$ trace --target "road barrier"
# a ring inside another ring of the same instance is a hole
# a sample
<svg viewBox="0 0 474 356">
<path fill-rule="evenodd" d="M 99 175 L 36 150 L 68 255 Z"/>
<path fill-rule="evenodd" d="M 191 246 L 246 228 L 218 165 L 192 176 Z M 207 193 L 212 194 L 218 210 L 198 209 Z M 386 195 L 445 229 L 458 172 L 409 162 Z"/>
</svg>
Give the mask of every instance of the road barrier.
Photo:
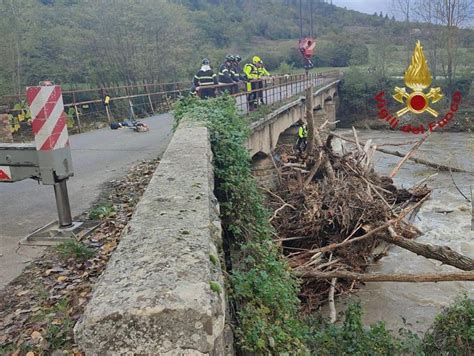
<svg viewBox="0 0 474 356">
<path fill-rule="evenodd" d="M 30 178 L 40 181 L 45 185 L 53 185 L 55 194 L 59 220 L 59 228 L 69 228 L 73 225 L 66 183 L 68 178 L 73 175 L 72 161 L 61 90 L 60 86 L 45 82 L 37 86 L 27 88 L 26 95 L 32 116 L 31 125 L 34 136 L 34 143 L 0 143 L 0 182 L 7 182 L 11 183 Z"/>
</svg>

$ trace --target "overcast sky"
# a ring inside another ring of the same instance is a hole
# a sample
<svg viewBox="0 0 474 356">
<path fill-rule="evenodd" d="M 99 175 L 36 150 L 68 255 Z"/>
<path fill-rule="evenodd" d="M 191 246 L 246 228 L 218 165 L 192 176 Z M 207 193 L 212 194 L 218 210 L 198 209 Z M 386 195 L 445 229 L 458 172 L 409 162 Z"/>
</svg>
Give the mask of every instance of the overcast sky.
<svg viewBox="0 0 474 356">
<path fill-rule="evenodd" d="M 390 17 L 392 13 L 390 6 L 391 0 L 333 0 L 333 4 L 342 7 L 346 7 L 349 9 L 355 10 L 366 13 L 371 14 L 382 11 L 384 15 L 388 13 Z"/>
</svg>

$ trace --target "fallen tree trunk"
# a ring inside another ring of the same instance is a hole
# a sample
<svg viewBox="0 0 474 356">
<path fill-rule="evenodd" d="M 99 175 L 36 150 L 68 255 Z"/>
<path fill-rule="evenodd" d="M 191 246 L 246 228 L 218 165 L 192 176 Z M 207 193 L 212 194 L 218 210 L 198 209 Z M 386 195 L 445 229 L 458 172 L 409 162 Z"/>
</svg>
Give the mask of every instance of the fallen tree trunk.
<svg viewBox="0 0 474 356">
<path fill-rule="evenodd" d="M 368 273 L 357 273 L 345 271 L 319 272 L 298 272 L 294 271 L 295 275 L 304 279 L 326 279 L 331 280 L 334 278 L 338 278 L 356 280 L 364 282 L 411 282 L 415 283 L 420 282 L 431 282 L 454 281 L 474 281 L 474 272 L 462 272 L 444 273 L 422 274 L 390 274 Z"/>
<path fill-rule="evenodd" d="M 406 239 L 397 235 L 391 227 L 388 228 L 390 235 L 385 234 L 379 236 L 385 241 L 396 245 L 424 257 L 437 260 L 445 264 L 450 265 L 465 271 L 474 271 L 474 260 L 457 252 L 446 246 L 441 246 L 425 244 Z"/>
<path fill-rule="evenodd" d="M 413 157 L 409 157 L 408 160 L 434 168 L 440 171 L 464 172 L 465 173 L 474 173 L 462 169 L 445 165 L 439 164 L 422 159 Z M 406 155 L 396 151 L 391 151 L 377 147 L 376 150 L 383 153 L 403 158 Z M 352 143 L 356 144 L 356 141 L 339 135 L 334 133 L 331 133 L 333 136 Z M 363 143 L 365 142 L 360 142 Z"/>
</svg>

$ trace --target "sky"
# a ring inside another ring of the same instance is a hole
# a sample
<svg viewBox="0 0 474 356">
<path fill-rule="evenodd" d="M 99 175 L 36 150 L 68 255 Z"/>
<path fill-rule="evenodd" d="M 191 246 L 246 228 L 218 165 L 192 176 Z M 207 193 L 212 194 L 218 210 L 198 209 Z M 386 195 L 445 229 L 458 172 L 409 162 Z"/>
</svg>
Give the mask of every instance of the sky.
<svg viewBox="0 0 474 356">
<path fill-rule="evenodd" d="M 371 14 L 375 12 L 380 13 L 381 10 L 385 16 L 386 13 L 388 13 L 390 17 L 392 14 L 391 8 L 390 3 L 391 5 L 391 0 L 333 0 L 333 4 L 342 7 L 346 7 L 349 9 L 355 10 L 366 13 Z"/>
</svg>

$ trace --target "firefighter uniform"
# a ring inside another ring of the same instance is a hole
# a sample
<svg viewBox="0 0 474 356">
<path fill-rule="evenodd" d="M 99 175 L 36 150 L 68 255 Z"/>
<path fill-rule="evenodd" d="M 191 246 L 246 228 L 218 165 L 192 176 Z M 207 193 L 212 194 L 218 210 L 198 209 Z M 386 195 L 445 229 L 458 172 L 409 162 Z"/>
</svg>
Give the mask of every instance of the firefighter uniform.
<svg viewBox="0 0 474 356">
<path fill-rule="evenodd" d="M 196 74 L 193 79 L 193 84 L 195 88 L 198 88 L 199 95 L 202 99 L 206 99 L 210 97 L 214 97 L 216 96 L 214 87 L 210 87 L 218 84 L 217 75 L 213 71 L 209 64 L 209 61 L 205 59 L 201 68 Z"/>
<path fill-rule="evenodd" d="M 247 79 L 246 88 L 248 93 L 247 97 L 247 101 L 249 106 L 249 110 L 251 111 L 255 109 L 257 105 L 257 92 L 254 91 L 257 89 L 257 83 L 256 81 L 259 77 L 258 72 L 258 68 L 252 63 L 248 63 L 244 66 L 243 71 Z"/>
<path fill-rule="evenodd" d="M 232 63 L 232 56 L 228 55 L 229 56 L 226 56 L 225 62 L 220 66 L 219 71 L 219 84 L 220 84 L 224 85 L 224 89 L 232 94 L 236 92 L 237 86 L 233 85 L 237 80 L 234 73 Z"/>
<path fill-rule="evenodd" d="M 307 126 L 306 124 L 301 124 L 298 130 L 298 137 L 297 141 L 295 145 L 296 150 L 301 154 L 306 150 L 307 144 L 307 139 L 308 135 Z"/>
<path fill-rule="evenodd" d="M 247 84 L 247 91 L 251 92 L 248 96 L 249 110 L 254 110 L 258 103 L 265 104 L 263 97 L 263 80 L 257 80 L 265 76 L 269 76 L 270 74 L 265 68 L 262 61 L 260 57 L 254 56 L 251 63 L 246 64 L 244 68 L 244 72 L 246 75 L 249 82 Z"/>
</svg>

